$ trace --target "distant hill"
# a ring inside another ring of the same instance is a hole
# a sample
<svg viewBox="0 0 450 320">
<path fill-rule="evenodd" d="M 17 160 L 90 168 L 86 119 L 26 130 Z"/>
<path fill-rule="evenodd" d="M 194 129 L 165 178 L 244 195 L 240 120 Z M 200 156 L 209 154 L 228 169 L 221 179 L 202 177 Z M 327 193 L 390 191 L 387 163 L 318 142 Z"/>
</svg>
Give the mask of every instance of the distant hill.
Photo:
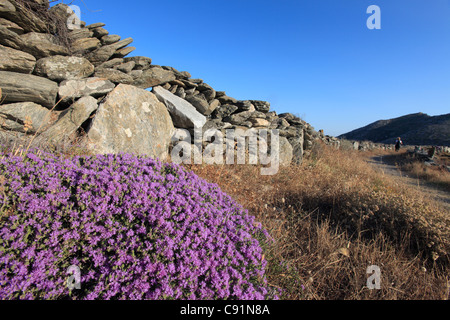
<svg viewBox="0 0 450 320">
<path fill-rule="evenodd" d="M 404 145 L 435 145 L 450 146 L 450 114 L 436 116 L 432 116 L 422 113 L 415 113 L 392 119 L 386 120 L 380 120 L 366 126 L 341 135 L 338 138 L 361 141 L 366 140 L 379 143 L 394 144 L 396 137 L 401 137 Z"/>
</svg>

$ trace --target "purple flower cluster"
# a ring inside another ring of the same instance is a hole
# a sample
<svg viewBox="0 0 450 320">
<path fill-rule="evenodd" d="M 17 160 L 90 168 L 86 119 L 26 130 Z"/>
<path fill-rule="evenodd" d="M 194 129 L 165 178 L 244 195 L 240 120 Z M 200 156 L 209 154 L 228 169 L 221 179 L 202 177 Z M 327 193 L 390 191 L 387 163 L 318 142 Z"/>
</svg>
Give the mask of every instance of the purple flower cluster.
<svg viewBox="0 0 450 320">
<path fill-rule="evenodd" d="M 270 299 L 279 297 L 268 286 L 265 276 L 265 265 L 261 245 L 270 238 L 265 230 L 238 204 L 229 196 L 221 191 L 217 185 L 208 183 L 177 165 L 165 164 L 147 157 L 126 154 L 77 157 L 66 159 L 49 154 L 31 151 L 23 158 L 10 155 L 0 160 L 0 173 L 3 177 L 0 195 L 0 271 L 0 299 Z M 68 290 L 66 271 L 73 264 L 81 269 L 81 289 Z"/>
</svg>

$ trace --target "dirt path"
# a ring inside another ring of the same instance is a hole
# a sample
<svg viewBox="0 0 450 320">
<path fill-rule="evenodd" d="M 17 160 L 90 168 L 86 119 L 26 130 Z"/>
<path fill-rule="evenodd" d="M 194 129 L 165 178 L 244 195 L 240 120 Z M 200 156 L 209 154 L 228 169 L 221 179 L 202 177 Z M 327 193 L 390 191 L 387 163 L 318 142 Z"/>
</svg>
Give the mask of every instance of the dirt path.
<svg viewBox="0 0 450 320">
<path fill-rule="evenodd" d="M 448 211 L 450 214 L 450 193 L 439 189 L 423 180 L 408 176 L 408 173 L 404 172 L 399 168 L 395 162 L 394 157 L 387 155 L 380 155 L 371 158 L 367 161 L 371 164 L 378 170 L 384 174 L 394 176 L 397 181 L 408 185 L 417 189 L 426 194 L 431 198 L 442 204 Z"/>
</svg>

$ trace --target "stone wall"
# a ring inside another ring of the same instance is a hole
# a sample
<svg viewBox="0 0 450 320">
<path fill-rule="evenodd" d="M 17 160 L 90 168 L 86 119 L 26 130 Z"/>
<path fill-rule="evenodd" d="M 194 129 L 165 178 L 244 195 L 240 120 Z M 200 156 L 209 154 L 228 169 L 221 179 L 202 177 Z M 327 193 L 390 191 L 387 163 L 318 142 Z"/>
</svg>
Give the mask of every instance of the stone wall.
<svg viewBox="0 0 450 320">
<path fill-rule="evenodd" d="M 74 139 L 83 126 L 90 147 L 94 152 L 102 153 L 133 152 L 167 159 L 171 138 L 177 128 L 192 130 L 196 126 L 202 126 L 203 130 L 214 128 L 223 131 L 227 129 L 278 129 L 284 154 L 283 161 L 301 163 L 304 155 L 309 154 L 315 140 L 320 139 L 327 144 L 339 147 L 339 140 L 315 131 L 313 127 L 301 119 L 289 113 L 278 114 L 270 109 L 270 102 L 255 100 L 239 100 L 213 88 L 201 79 L 192 79 L 189 72 L 177 70 L 171 67 L 152 64 L 151 58 L 139 56 L 128 57 L 135 48 L 131 46 L 132 38 L 122 39 L 120 35 L 109 34 L 103 22 L 87 25 L 82 21 L 79 27 L 65 28 L 64 22 L 71 15 L 66 4 L 60 4 L 49 8 L 48 1 L 14 0 L 0 0 L 0 87 L 3 93 L 0 111 L 2 130 L 30 134 L 38 133 L 49 141 L 57 143 L 65 139 Z"/>
</svg>

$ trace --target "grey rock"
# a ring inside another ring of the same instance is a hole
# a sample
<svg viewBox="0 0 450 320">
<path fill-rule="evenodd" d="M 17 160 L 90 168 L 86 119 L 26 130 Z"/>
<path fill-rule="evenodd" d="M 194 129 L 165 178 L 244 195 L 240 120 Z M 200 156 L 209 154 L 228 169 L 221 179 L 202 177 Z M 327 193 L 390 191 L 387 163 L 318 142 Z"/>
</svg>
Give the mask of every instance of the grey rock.
<svg viewBox="0 0 450 320">
<path fill-rule="evenodd" d="M 92 63 L 96 66 L 101 64 L 105 62 L 111 58 L 115 53 L 118 50 L 128 45 L 133 42 L 133 38 L 127 38 L 125 39 L 120 41 L 113 44 L 103 46 L 88 54 L 86 57 Z"/>
<path fill-rule="evenodd" d="M 190 82 L 197 84 L 202 84 L 203 82 L 203 80 L 201 79 L 190 79 Z"/>
<path fill-rule="evenodd" d="M 285 166 L 287 166 L 291 164 L 293 157 L 293 149 L 287 138 L 283 137 L 279 137 L 279 155 L 280 165 Z"/>
<path fill-rule="evenodd" d="M 256 111 L 252 111 L 252 113 L 250 117 L 248 118 L 251 119 L 255 119 L 257 118 L 262 119 L 266 119 L 267 121 L 266 116 L 266 114 L 262 112 Z"/>
<path fill-rule="evenodd" d="M 238 125 L 243 125 L 243 123 L 247 121 L 247 119 L 251 116 L 252 112 L 250 111 L 243 111 L 245 112 L 241 112 L 233 114 L 230 116 L 224 118 L 223 120 L 226 122 L 230 122 L 231 124 Z M 249 122 L 250 124 L 252 123 L 250 122 Z"/>
<path fill-rule="evenodd" d="M 169 88 L 169 92 L 173 93 L 174 95 L 176 91 L 177 91 L 178 87 L 177 85 L 173 85 Z"/>
<path fill-rule="evenodd" d="M 107 24 L 103 23 L 100 22 L 98 23 L 91 24 L 85 27 L 88 29 L 92 29 L 102 27 L 103 27 Z"/>
<path fill-rule="evenodd" d="M 58 90 L 58 84 L 55 82 L 45 78 L 27 74 L 24 74 L 6 71 L 0 71 L 0 87 L 2 90 L 3 102 L 34 102 L 48 108 L 52 107 L 56 102 L 56 97 Z"/>
<path fill-rule="evenodd" d="M 69 53 L 67 48 L 58 44 L 55 37 L 51 34 L 31 32 L 21 35 L 20 38 L 24 41 L 24 46 L 21 50 L 31 54 L 38 59 L 55 55 L 68 55 Z"/>
<path fill-rule="evenodd" d="M 128 57 L 124 58 L 124 62 L 126 63 L 131 61 L 135 62 L 135 70 L 144 70 L 148 69 L 152 62 L 151 58 L 140 56 L 136 56 L 134 57 Z"/>
<path fill-rule="evenodd" d="M 119 65 L 124 63 L 124 59 L 122 58 L 115 58 L 101 64 L 96 67 L 96 70 L 104 68 L 114 68 L 118 66 Z"/>
<path fill-rule="evenodd" d="M 282 118 L 286 120 L 286 121 L 293 120 L 296 118 L 292 113 L 282 113 L 278 115 L 281 119 Z"/>
<path fill-rule="evenodd" d="M 47 32 L 47 26 L 45 22 L 33 11 L 29 10 L 16 1 L 0 0 L 0 17 L 5 18 L 15 23 L 25 30 L 25 32 Z"/>
<path fill-rule="evenodd" d="M 205 97 L 201 94 L 197 94 L 199 95 L 186 95 L 185 99 L 189 102 L 202 114 L 206 116 L 209 116 L 214 110 L 211 109 L 209 104 Z"/>
<path fill-rule="evenodd" d="M 214 92 L 214 89 L 209 85 L 203 82 L 202 82 L 197 85 L 197 90 L 199 90 L 201 92 L 208 90 L 213 90 Z"/>
<path fill-rule="evenodd" d="M 180 81 L 184 83 L 182 84 L 184 84 L 186 88 L 196 88 L 199 86 L 195 83 L 191 82 L 187 80 L 181 79 Z"/>
<path fill-rule="evenodd" d="M 288 128 L 289 126 L 290 128 L 290 125 L 288 121 L 284 118 L 280 118 L 276 120 L 275 121 L 277 126 L 276 128 L 280 130 L 284 130 Z"/>
<path fill-rule="evenodd" d="M 288 138 L 288 140 L 291 145 L 293 149 L 293 160 L 292 158 L 293 163 L 297 164 L 298 165 L 302 163 L 303 161 L 303 131 L 301 131 L 300 135 L 296 137 L 290 138 Z"/>
<path fill-rule="evenodd" d="M 215 99 L 214 100 L 210 102 L 209 110 L 211 110 L 211 114 L 221 105 L 219 100 Z"/>
<path fill-rule="evenodd" d="M 215 109 L 211 116 L 213 117 L 211 118 L 221 119 L 225 118 L 229 116 L 238 110 L 238 107 L 234 105 L 228 104 L 224 105 L 222 105 Z"/>
<path fill-rule="evenodd" d="M 90 95 L 94 97 L 99 97 L 104 95 L 108 93 L 114 89 L 115 85 L 111 81 L 99 78 L 91 77 L 91 78 L 76 80 L 66 80 L 60 83 L 58 93 L 59 97 L 63 99 L 63 101 L 68 101 L 79 98 L 83 96 Z"/>
<path fill-rule="evenodd" d="M 164 84 L 169 82 L 175 80 L 175 76 L 172 71 L 165 70 L 161 68 L 149 68 L 151 69 L 144 70 L 142 75 L 134 81 L 133 85 L 137 86 L 137 87 L 145 89 L 156 86 Z"/>
<path fill-rule="evenodd" d="M 49 115 L 50 111 L 38 104 L 31 102 L 20 102 L 18 103 L 8 104 L 0 106 L 0 124 L 4 129 L 35 134 L 40 128 L 40 132 L 50 120 Z M 29 126 L 27 132 L 24 126 L 25 122 L 29 122 L 30 128 Z"/>
<path fill-rule="evenodd" d="M 28 74 L 33 72 L 36 62 L 35 57 L 27 53 L 4 46 L 0 45 L 0 71 L 10 71 Z"/>
<path fill-rule="evenodd" d="M 206 122 L 206 117 L 199 113 L 194 106 L 193 106 L 187 101 L 171 93 L 165 89 L 159 86 L 157 87 L 153 87 L 153 92 L 160 101 L 165 104 L 172 118 L 174 125 L 179 128 L 183 128 L 187 129 L 197 127 L 203 127 Z"/>
<path fill-rule="evenodd" d="M 175 95 L 176 95 L 181 98 L 184 99 L 186 96 L 186 94 L 183 87 L 182 86 L 178 86 L 177 91 L 176 89 Z"/>
<path fill-rule="evenodd" d="M 143 72 L 143 70 L 131 70 L 133 71 L 129 72 L 129 75 L 133 77 L 134 80 L 135 78 L 135 80 L 140 77 L 142 76 Z"/>
<path fill-rule="evenodd" d="M 259 127 L 257 128 L 264 127 L 268 127 L 270 124 L 270 122 L 264 119 L 260 118 L 249 118 L 248 122 L 249 121 L 250 121 L 253 127 Z"/>
<path fill-rule="evenodd" d="M 97 70 L 94 75 L 95 77 L 99 78 L 103 78 L 117 84 L 117 83 L 130 84 L 134 82 L 134 81 L 133 77 L 121 71 L 116 69 L 103 68 L 98 70 Z"/>
<path fill-rule="evenodd" d="M 212 102 L 215 98 L 216 97 L 216 93 L 214 89 L 207 89 L 209 90 L 205 90 L 201 92 L 204 96 L 205 98 L 208 102 L 208 103 Z"/>
<path fill-rule="evenodd" d="M 74 136 L 74 134 L 80 127 L 90 116 L 98 108 L 97 101 L 94 97 L 86 96 L 78 100 L 72 105 L 69 108 L 60 119 L 44 132 L 42 133 L 42 137 L 45 137 L 47 141 L 54 143 L 58 143 L 67 140 L 71 140 Z"/>
<path fill-rule="evenodd" d="M 185 78 L 181 72 L 174 68 L 169 66 L 163 66 L 160 68 L 164 68 L 162 69 L 167 70 L 173 72 L 177 79 L 183 79 Z"/>
<path fill-rule="evenodd" d="M 13 22 L 3 18 L 0 18 L 0 25 L 1 25 L 7 28 L 8 30 L 13 32 L 19 35 L 23 34 L 25 32 L 22 27 Z"/>
<path fill-rule="evenodd" d="M 135 62 L 131 61 L 129 61 L 129 62 L 118 65 L 115 68 L 120 71 L 127 73 L 130 73 L 133 69 L 135 66 Z"/>
<path fill-rule="evenodd" d="M 101 39 L 103 37 L 108 35 L 110 33 L 107 30 L 102 27 L 98 27 L 96 28 L 90 28 L 90 32 L 91 31 L 93 32 L 93 36 L 99 39 Z"/>
<path fill-rule="evenodd" d="M 113 91 L 109 93 L 104 102 L 100 105 L 88 131 L 88 137 L 91 144 L 89 148 L 95 152 L 102 154 L 123 152 L 148 155 L 148 156 L 165 160 L 169 159 L 169 146 L 172 135 L 175 130 L 169 113 L 164 105 L 158 100 L 154 94 L 148 91 L 128 85 L 120 84 Z"/>
<path fill-rule="evenodd" d="M 225 95 L 224 96 L 220 96 L 216 98 L 222 103 L 220 104 L 236 104 L 237 102 L 237 100 L 235 98 L 229 97 Z"/>
<path fill-rule="evenodd" d="M 68 35 L 69 38 L 72 42 L 76 40 L 86 38 L 90 38 L 93 36 L 93 32 L 86 28 L 81 28 L 83 29 L 78 29 L 70 31 Z"/>
<path fill-rule="evenodd" d="M 191 88 L 187 89 L 186 87 L 185 91 L 186 95 L 195 95 L 196 93 L 196 92 L 195 88 Z"/>
<path fill-rule="evenodd" d="M 97 49 L 100 47 L 100 41 L 96 38 L 81 38 L 74 40 L 71 44 L 71 50 L 75 53 L 87 53 Z"/>
<path fill-rule="evenodd" d="M 168 82 L 172 85 L 176 85 L 183 88 L 186 88 L 186 86 L 182 81 L 178 80 L 175 80 Z"/>
<path fill-rule="evenodd" d="M 270 111 L 270 103 L 265 101 L 255 100 L 251 100 L 249 101 L 253 104 L 257 111 L 264 112 L 266 113 Z"/>
<path fill-rule="evenodd" d="M 0 44 L 17 50 L 21 50 L 25 45 L 25 44 L 21 37 L 16 33 L 8 29 L 6 26 L 0 25 Z"/>
<path fill-rule="evenodd" d="M 303 132 L 303 130 L 295 127 L 293 127 L 292 126 L 285 129 L 280 129 L 280 136 L 284 136 L 285 137 L 290 138 L 298 136 L 300 131 Z"/>
<path fill-rule="evenodd" d="M 101 38 L 102 45 L 109 45 L 117 42 L 120 41 L 121 37 L 118 35 L 106 35 Z"/>
<path fill-rule="evenodd" d="M 94 73 L 94 66 L 86 59 L 81 57 L 69 56 L 60 56 L 56 55 L 51 57 L 43 58 L 37 61 L 35 69 L 35 73 L 40 76 L 46 77 L 50 79 L 58 82 L 69 79 L 79 79 L 88 77 Z"/>
<path fill-rule="evenodd" d="M 191 78 L 191 74 L 190 73 L 186 71 L 182 71 L 181 73 L 180 71 L 181 76 L 185 79 L 187 79 Z"/>
<path fill-rule="evenodd" d="M 113 56 L 113 57 L 117 57 L 121 58 L 125 57 L 129 54 L 135 50 L 136 50 L 136 47 L 130 46 L 131 47 L 126 47 L 116 50 L 116 51 Z"/>
<path fill-rule="evenodd" d="M 240 100 L 236 102 L 236 106 L 238 106 L 240 112 L 241 111 L 250 111 L 252 112 L 256 110 L 254 105 L 248 100 Z"/>
</svg>

